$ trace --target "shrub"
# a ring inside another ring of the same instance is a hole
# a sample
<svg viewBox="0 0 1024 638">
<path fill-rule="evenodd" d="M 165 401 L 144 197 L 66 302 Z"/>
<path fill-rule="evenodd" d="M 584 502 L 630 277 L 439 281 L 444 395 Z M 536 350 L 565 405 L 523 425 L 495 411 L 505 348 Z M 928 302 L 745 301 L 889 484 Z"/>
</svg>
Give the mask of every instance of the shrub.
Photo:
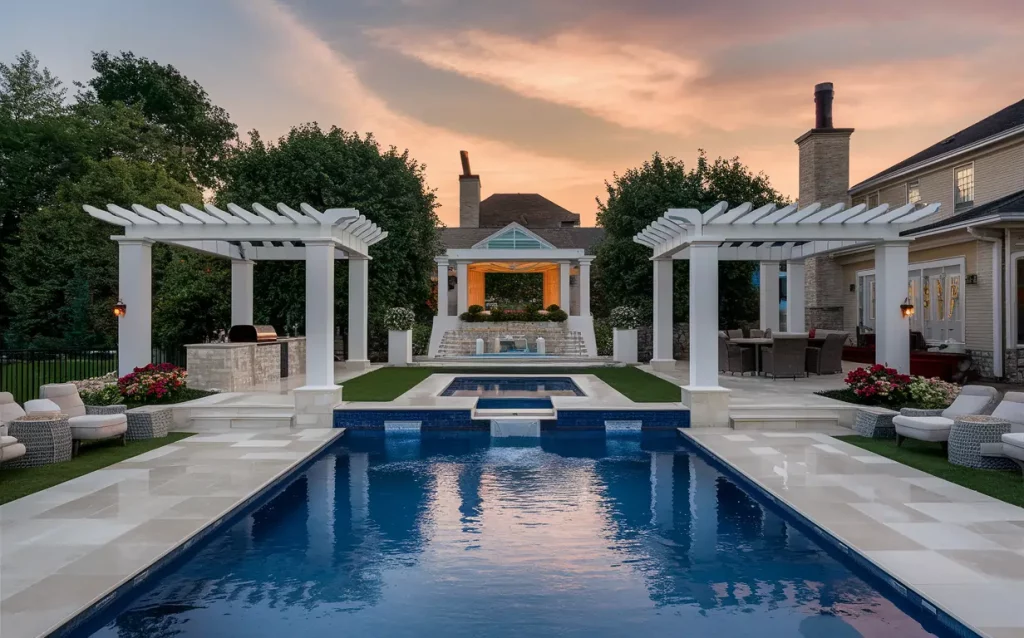
<svg viewBox="0 0 1024 638">
<path fill-rule="evenodd" d="M 81 398 L 86 405 L 95 406 L 103 406 L 114 405 L 123 403 L 123 398 L 117 384 L 111 383 L 98 390 L 84 390 L 79 392 Z"/>
<path fill-rule="evenodd" d="M 911 381 L 907 389 L 911 399 L 915 406 L 924 409 L 943 409 L 951 404 L 960 392 L 960 387 L 955 384 L 949 383 L 937 378 L 927 378 L 916 375 Z"/>
<path fill-rule="evenodd" d="M 547 312 L 551 313 L 552 312 L 556 312 L 560 310 L 560 307 L 556 304 L 551 304 L 546 308 Z"/>
<path fill-rule="evenodd" d="M 410 330 L 415 322 L 415 313 L 410 309 L 402 307 L 389 308 L 384 317 L 384 325 L 387 330 L 402 331 Z"/>
<path fill-rule="evenodd" d="M 600 356 L 611 356 L 613 353 L 613 333 L 611 325 L 607 319 L 599 318 L 594 318 L 594 325 L 597 353 Z"/>
<path fill-rule="evenodd" d="M 415 323 L 412 328 L 412 354 L 415 356 L 427 356 L 432 329 L 431 324 L 421 323 Z"/>
<path fill-rule="evenodd" d="M 609 320 L 613 328 L 622 329 L 636 329 L 639 327 L 641 320 L 639 311 L 635 308 L 627 306 L 620 306 L 613 309 L 609 316 Z"/>
<path fill-rule="evenodd" d="M 148 399 L 168 399 L 186 388 L 187 371 L 183 368 L 178 367 L 168 363 L 155 364 L 151 363 L 141 368 L 135 368 L 133 372 L 118 379 L 117 386 L 123 398 L 136 402 Z"/>
<path fill-rule="evenodd" d="M 546 321 L 557 322 L 563 322 L 568 320 L 568 314 L 564 310 L 558 309 L 559 310 L 549 311 L 546 316 Z"/>
<path fill-rule="evenodd" d="M 880 364 L 876 364 L 868 368 L 858 368 L 850 372 L 845 380 L 849 388 L 860 398 L 879 405 L 887 405 L 904 406 L 909 398 L 909 386 L 911 382 L 911 376 L 899 373 L 893 368 L 886 367 Z"/>
<path fill-rule="evenodd" d="M 475 305 L 471 305 L 467 308 L 467 312 L 471 314 L 478 314 L 484 312 L 484 307 L 479 305 L 473 304 Z"/>
</svg>

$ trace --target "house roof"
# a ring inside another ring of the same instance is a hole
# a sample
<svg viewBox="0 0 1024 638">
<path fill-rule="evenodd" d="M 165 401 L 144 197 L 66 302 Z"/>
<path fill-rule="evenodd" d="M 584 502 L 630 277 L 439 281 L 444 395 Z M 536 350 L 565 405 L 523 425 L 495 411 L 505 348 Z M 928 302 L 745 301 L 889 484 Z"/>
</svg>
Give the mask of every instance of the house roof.
<svg viewBox="0 0 1024 638">
<path fill-rule="evenodd" d="M 870 183 L 875 182 L 898 171 L 959 150 L 1010 130 L 1024 125 L 1024 99 L 995 113 L 882 171 L 864 180 L 850 188 L 851 193 Z"/>
<path fill-rule="evenodd" d="M 929 224 L 903 232 L 902 235 L 914 235 L 922 232 L 934 230 L 949 226 L 959 225 L 963 223 L 993 216 L 1014 213 L 1024 214 L 1024 189 L 1003 197 L 972 208 L 964 212 L 934 223 Z"/>
<path fill-rule="evenodd" d="M 604 238 L 605 229 L 596 227 L 546 228 L 540 228 L 530 227 L 529 231 L 542 238 L 556 248 L 567 249 L 584 249 L 587 254 L 593 254 L 595 246 Z M 495 228 L 442 228 L 441 233 L 442 252 L 447 249 L 469 249 L 482 241 L 495 234 Z"/>
<path fill-rule="evenodd" d="M 580 216 L 535 193 L 517 194 L 493 194 L 480 202 L 479 223 L 480 228 L 500 228 L 515 222 L 531 229 L 546 228 L 562 228 L 564 222 L 579 226 Z"/>
</svg>

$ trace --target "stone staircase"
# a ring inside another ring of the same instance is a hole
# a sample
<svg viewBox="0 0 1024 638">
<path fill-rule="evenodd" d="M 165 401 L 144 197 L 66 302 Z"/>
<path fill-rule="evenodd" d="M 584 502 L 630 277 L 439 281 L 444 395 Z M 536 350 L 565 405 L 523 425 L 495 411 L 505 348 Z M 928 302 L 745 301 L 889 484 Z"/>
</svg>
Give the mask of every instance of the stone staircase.
<svg viewBox="0 0 1024 638">
<path fill-rule="evenodd" d="M 582 333 L 568 330 L 564 324 L 529 322 L 502 322 L 498 323 L 463 324 L 461 328 L 446 331 L 442 337 L 437 356 L 441 358 L 463 357 L 475 355 L 477 339 L 484 339 L 485 354 L 494 354 L 494 339 L 509 336 L 520 338 L 525 336 L 530 350 L 535 351 L 537 337 L 544 337 L 546 354 L 569 357 L 586 357 L 588 353 Z"/>
</svg>

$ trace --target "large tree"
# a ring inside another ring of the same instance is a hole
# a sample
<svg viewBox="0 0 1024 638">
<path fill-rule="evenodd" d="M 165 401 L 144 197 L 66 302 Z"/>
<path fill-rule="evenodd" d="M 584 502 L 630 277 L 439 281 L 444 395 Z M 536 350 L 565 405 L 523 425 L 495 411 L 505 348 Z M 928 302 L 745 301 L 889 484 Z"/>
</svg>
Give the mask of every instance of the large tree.
<svg viewBox="0 0 1024 638">
<path fill-rule="evenodd" d="M 224 188 L 217 194 L 217 202 L 247 204 L 258 201 L 271 206 L 281 201 L 293 207 L 305 202 L 319 209 L 335 207 L 355 208 L 390 234 L 386 240 L 372 247 L 369 275 L 369 311 L 374 316 L 393 306 L 409 307 L 426 317 L 438 240 L 435 193 L 425 185 L 424 166 L 394 147 L 384 150 L 371 135 L 362 136 L 333 127 L 325 132 L 316 123 L 295 127 L 275 144 L 264 142 L 255 131 L 226 165 Z M 260 319 L 280 328 L 304 325 L 304 289 L 302 263 L 268 263 L 260 263 L 256 269 L 256 314 Z M 348 268 L 342 260 L 337 270 L 336 313 L 338 325 L 346 325 L 347 296 L 344 285 Z"/>
<path fill-rule="evenodd" d="M 606 229 L 606 238 L 598 247 L 595 262 L 595 300 L 600 302 L 599 313 L 620 305 L 633 305 L 650 314 L 652 303 L 653 277 L 649 249 L 632 241 L 633 237 L 670 208 L 695 208 L 702 211 L 723 200 L 731 203 L 752 202 L 755 206 L 784 201 L 763 173 L 755 174 L 736 158 L 709 161 L 704 152 L 699 150 L 696 164 L 689 170 L 681 160 L 656 153 L 639 167 L 630 169 L 606 183 L 607 199 L 603 202 L 598 198 L 597 222 Z M 752 262 L 720 262 L 719 321 L 726 326 L 756 318 L 758 302 L 752 279 L 756 264 Z M 674 264 L 674 319 L 686 321 L 688 314 L 688 262 L 680 260 Z"/>
<path fill-rule="evenodd" d="M 212 103 L 207 93 L 199 83 L 184 76 L 174 67 L 126 52 L 114 57 L 104 51 L 93 54 L 92 68 L 97 74 L 83 86 L 78 98 L 80 102 L 118 103 L 138 108 L 151 125 L 162 128 L 177 147 L 192 178 L 201 186 L 209 188 L 217 185 L 221 161 L 230 151 L 232 142 L 237 139 L 237 130 L 224 109 Z"/>
</svg>

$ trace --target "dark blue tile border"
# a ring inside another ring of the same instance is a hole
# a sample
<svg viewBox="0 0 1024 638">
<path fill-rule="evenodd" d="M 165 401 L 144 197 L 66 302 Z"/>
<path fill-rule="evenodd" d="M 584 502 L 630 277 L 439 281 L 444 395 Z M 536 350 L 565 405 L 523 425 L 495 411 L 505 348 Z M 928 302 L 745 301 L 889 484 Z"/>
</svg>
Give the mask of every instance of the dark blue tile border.
<svg viewBox="0 0 1024 638">
<path fill-rule="evenodd" d="M 688 410 L 681 409 L 675 410 L 584 410 L 558 409 L 556 413 L 557 417 L 554 428 L 571 430 L 586 429 L 601 430 L 605 429 L 605 421 L 637 421 L 641 423 L 641 430 L 662 430 L 673 431 L 678 428 L 690 428 L 690 414 Z"/>
<path fill-rule="evenodd" d="M 490 420 L 473 420 L 471 410 L 422 409 L 410 408 L 385 410 L 336 409 L 334 413 L 334 427 L 356 431 L 385 429 L 385 422 L 420 422 L 422 430 L 456 430 L 477 429 L 490 430 Z M 557 420 L 541 420 L 543 430 L 605 430 L 605 421 L 639 421 L 643 430 L 657 430 L 674 431 L 678 428 L 690 428 L 690 412 L 684 409 L 646 410 L 587 410 L 557 409 Z"/>
<path fill-rule="evenodd" d="M 413 409 L 373 410 L 357 410 L 335 409 L 334 414 L 334 427 L 356 431 L 365 430 L 385 430 L 385 422 L 391 421 L 408 422 L 420 422 L 422 429 L 462 430 L 471 429 L 490 429 L 490 421 L 473 421 L 471 410 L 466 409 L 436 410 Z"/>
<path fill-rule="evenodd" d="M 211 541 L 215 535 L 229 528 L 276 496 L 279 488 L 297 479 L 330 448 L 344 438 L 344 435 L 327 442 L 312 454 L 253 494 L 239 502 L 226 514 L 205 527 L 183 543 L 171 550 L 133 578 L 117 587 L 113 592 L 67 621 L 49 634 L 47 638 L 64 638 L 73 636 L 80 630 L 100 620 L 105 612 L 113 605 L 124 600 L 142 587 L 155 583 L 178 567 Z M 100 627 L 88 627 L 89 632 L 96 632 Z"/>
<path fill-rule="evenodd" d="M 960 621 L 926 600 L 922 596 L 820 526 L 815 523 L 721 458 L 695 438 L 680 436 L 681 438 L 714 468 L 747 491 L 757 500 L 765 504 L 806 535 L 842 561 L 851 563 L 870 576 L 871 584 L 884 593 L 887 598 L 902 600 L 924 617 L 932 617 L 942 626 L 960 638 L 982 638 L 982 636 Z"/>
</svg>

